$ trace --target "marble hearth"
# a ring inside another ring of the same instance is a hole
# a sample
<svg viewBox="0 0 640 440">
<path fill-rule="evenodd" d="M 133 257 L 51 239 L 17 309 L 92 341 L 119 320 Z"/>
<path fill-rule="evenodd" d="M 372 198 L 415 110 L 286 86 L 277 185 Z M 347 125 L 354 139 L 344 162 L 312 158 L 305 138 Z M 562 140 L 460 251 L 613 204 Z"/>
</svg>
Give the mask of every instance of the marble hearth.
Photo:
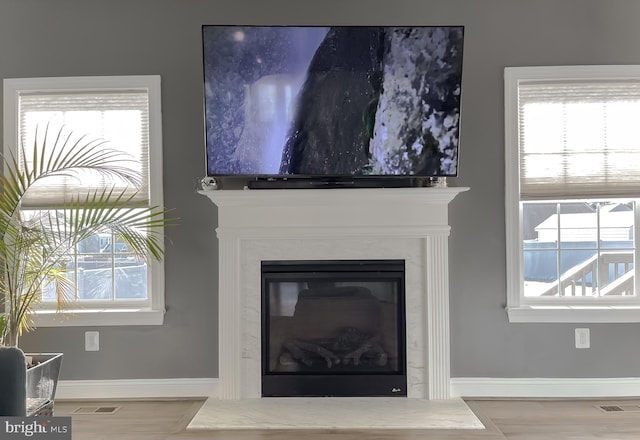
<svg viewBox="0 0 640 440">
<path fill-rule="evenodd" d="M 438 187 L 434 188 L 388 188 L 287 190 L 200 190 L 218 207 L 219 273 L 219 393 L 210 399 L 213 406 L 229 401 L 275 399 L 261 397 L 261 260 L 329 260 L 384 259 L 405 260 L 406 294 L 407 398 L 391 398 L 396 399 L 441 400 L 450 399 L 449 327 L 448 206 L 455 196 L 468 188 Z M 479 423 L 476 418 L 470 425 Z"/>
</svg>

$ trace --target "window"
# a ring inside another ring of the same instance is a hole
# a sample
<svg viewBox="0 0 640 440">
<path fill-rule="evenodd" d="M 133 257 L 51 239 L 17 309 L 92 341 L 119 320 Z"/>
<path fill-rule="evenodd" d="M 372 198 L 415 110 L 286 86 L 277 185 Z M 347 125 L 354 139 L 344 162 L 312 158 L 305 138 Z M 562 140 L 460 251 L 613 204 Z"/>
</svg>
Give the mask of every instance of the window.
<svg viewBox="0 0 640 440">
<path fill-rule="evenodd" d="M 640 66 L 559 66 L 505 68 L 505 133 L 507 264 L 508 314 L 511 322 L 640 322 L 640 304 L 635 266 L 638 256 L 638 202 L 640 195 L 640 125 L 637 120 L 640 110 Z"/>
<path fill-rule="evenodd" d="M 90 139 L 104 139 L 110 148 L 120 150 L 133 159 L 126 164 L 142 177 L 142 189 L 134 193 L 134 200 L 153 206 L 162 207 L 162 188 L 160 88 L 160 76 L 126 76 L 122 77 L 85 77 L 4 79 L 4 137 L 5 153 L 15 154 L 17 145 L 31 145 L 35 140 L 36 126 L 40 131 L 48 124 L 58 127 L 63 126 L 74 135 L 85 135 Z M 163 263 L 154 261 L 148 263 L 138 258 L 116 237 L 109 234 L 98 234 L 84 240 L 67 259 L 66 264 L 75 287 L 75 306 L 64 320 L 54 319 L 55 304 L 52 285 L 43 289 L 43 298 L 35 317 L 35 324 L 40 327 L 50 325 L 89 325 L 162 324 L 164 311 L 164 284 Z M 62 205 L 69 195 L 76 193 L 80 184 L 84 188 L 102 188 L 106 183 L 89 173 L 78 179 L 59 178 L 54 182 L 34 189 L 23 203 L 24 216 L 33 215 Z M 125 185 L 116 190 L 129 190 Z"/>
</svg>

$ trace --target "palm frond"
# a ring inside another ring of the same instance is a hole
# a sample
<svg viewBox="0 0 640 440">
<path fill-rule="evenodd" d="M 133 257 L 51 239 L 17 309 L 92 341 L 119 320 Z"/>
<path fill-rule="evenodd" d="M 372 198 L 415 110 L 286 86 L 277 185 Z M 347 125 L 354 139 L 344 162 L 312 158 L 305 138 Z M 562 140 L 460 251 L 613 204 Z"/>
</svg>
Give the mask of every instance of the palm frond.
<svg viewBox="0 0 640 440">
<path fill-rule="evenodd" d="M 4 307 L 4 329 L 0 334 L 0 341 L 16 341 L 18 335 L 32 327 L 30 318 L 33 307 L 41 300 L 44 287 L 55 286 L 56 309 L 61 310 L 75 297 L 75 287 L 66 270 L 66 264 L 70 255 L 82 241 L 94 235 L 107 233 L 127 243 L 135 254 L 145 259 L 161 259 L 164 254 L 162 229 L 172 222 L 166 218 L 164 209 L 134 201 L 136 194 L 128 188 L 140 188 L 141 175 L 125 165 L 131 159 L 119 151 L 107 147 L 103 140 L 75 137 L 61 129 L 52 133 L 47 125 L 41 136 L 37 133 L 29 155 L 26 147 L 22 146 L 17 156 L 1 157 L 6 170 L 0 178 L 0 298 Z M 79 179 L 87 171 L 97 174 L 112 185 L 75 194 L 60 207 L 37 211 L 27 216 L 23 215 L 22 205 L 32 188 L 45 183 L 50 177 L 61 176 Z"/>
</svg>

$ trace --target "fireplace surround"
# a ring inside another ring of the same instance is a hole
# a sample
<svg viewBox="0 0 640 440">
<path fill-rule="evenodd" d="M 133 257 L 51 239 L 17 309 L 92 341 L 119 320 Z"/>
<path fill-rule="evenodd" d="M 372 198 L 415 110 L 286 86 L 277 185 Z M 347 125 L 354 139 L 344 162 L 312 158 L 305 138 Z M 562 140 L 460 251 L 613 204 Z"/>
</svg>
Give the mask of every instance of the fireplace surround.
<svg viewBox="0 0 640 440">
<path fill-rule="evenodd" d="M 468 189 L 459 187 L 429 187 L 425 188 L 389 188 L 285 190 L 200 190 L 218 207 L 219 279 L 218 293 L 219 307 L 219 375 L 218 394 L 212 398 L 230 400 L 262 398 L 261 309 L 261 263 L 270 260 L 328 260 L 383 259 L 404 260 L 406 267 L 405 292 L 407 397 L 423 399 L 450 399 L 449 297 L 448 240 L 450 229 L 448 222 L 448 205 L 456 195 Z"/>
</svg>

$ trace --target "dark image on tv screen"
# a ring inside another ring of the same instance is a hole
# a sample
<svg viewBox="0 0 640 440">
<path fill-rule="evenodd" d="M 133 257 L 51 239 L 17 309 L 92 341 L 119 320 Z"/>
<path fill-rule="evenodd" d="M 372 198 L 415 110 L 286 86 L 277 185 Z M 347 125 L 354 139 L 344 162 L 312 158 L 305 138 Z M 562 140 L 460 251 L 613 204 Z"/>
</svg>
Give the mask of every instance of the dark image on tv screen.
<svg viewBox="0 0 640 440">
<path fill-rule="evenodd" d="M 260 176 L 456 176 L 458 171 L 463 26 L 381 27 L 347 26 L 322 27 L 312 26 L 238 26 L 212 25 L 203 27 L 204 91 L 207 174 L 211 176 L 253 175 Z"/>
</svg>

